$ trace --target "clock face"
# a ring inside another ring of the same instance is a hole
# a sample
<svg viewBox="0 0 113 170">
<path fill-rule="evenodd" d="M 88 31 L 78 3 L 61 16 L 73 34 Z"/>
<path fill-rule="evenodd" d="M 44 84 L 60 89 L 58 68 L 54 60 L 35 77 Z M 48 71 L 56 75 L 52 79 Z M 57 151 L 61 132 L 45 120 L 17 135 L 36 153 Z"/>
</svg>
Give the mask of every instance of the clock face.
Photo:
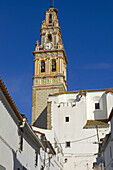
<svg viewBox="0 0 113 170">
<path fill-rule="evenodd" d="M 51 43 L 47 43 L 44 45 L 44 49 L 47 50 L 51 50 L 53 46 L 53 44 Z"/>
</svg>

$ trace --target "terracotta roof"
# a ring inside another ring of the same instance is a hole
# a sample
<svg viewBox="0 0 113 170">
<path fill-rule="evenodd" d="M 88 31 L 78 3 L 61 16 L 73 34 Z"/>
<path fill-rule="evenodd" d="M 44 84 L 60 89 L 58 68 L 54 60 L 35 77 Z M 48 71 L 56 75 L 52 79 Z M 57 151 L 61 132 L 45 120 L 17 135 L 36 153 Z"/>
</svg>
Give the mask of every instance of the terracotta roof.
<svg viewBox="0 0 113 170">
<path fill-rule="evenodd" d="M 86 95 L 87 92 L 96 92 L 105 91 L 106 93 L 106 94 L 110 92 L 113 93 L 113 88 L 108 88 L 106 89 L 94 89 L 84 90 L 70 91 L 65 92 L 61 93 L 57 93 L 49 95 L 50 96 L 55 96 L 63 94 L 67 94 L 78 93 L 85 95 Z"/>
<path fill-rule="evenodd" d="M 23 120 L 21 115 L 16 105 L 8 91 L 5 85 L 4 84 L 4 83 L 1 78 L 0 76 L 0 88 L 6 98 L 8 102 L 12 108 L 14 112 L 18 118 L 18 119 L 22 121 Z"/>
<path fill-rule="evenodd" d="M 83 127 L 86 128 L 97 128 L 95 127 L 102 128 L 100 127 L 105 128 L 109 127 L 109 124 L 107 122 L 109 121 L 106 119 L 102 119 L 104 120 L 87 120 L 87 122 L 85 126 Z"/>
<path fill-rule="evenodd" d="M 108 121 L 112 121 L 111 120 L 113 116 L 113 107 L 110 114 L 110 115 L 108 119 Z"/>
</svg>

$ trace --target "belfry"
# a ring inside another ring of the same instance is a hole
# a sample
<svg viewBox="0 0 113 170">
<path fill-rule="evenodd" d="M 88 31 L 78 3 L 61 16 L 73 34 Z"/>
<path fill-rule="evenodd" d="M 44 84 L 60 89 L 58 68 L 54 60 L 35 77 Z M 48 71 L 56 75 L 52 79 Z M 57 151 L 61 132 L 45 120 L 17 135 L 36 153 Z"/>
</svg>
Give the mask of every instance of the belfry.
<svg viewBox="0 0 113 170">
<path fill-rule="evenodd" d="M 67 90 L 66 75 L 67 63 L 68 63 L 64 47 L 62 40 L 62 36 L 61 31 L 57 17 L 58 10 L 54 8 L 53 8 L 51 4 L 50 7 L 48 11 L 45 11 L 45 19 L 42 23 L 40 31 L 41 31 L 41 43 L 40 45 L 38 41 L 36 42 L 35 51 L 33 51 L 34 59 L 34 74 L 33 78 L 32 97 L 32 124 L 36 125 L 36 122 L 37 124 L 39 119 L 39 123 L 38 126 L 44 128 L 48 128 L 47 125 L 48 118 L 47 111 L 47 101 L 48 95 L 57 93 L 66 92 Z"/>
</svg>

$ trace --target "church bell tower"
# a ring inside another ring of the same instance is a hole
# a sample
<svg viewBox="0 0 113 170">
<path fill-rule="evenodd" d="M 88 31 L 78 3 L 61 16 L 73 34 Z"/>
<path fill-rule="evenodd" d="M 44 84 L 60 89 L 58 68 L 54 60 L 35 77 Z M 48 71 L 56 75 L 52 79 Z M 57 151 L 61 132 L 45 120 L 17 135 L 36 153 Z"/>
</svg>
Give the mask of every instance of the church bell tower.
<svg viewBox="0 0 113 170">
<path fill-rule="evenodd" d="M 35 123 L 38 119 L 43 122 L 42 123 L 42 125 L 44 121 L 47 121 L 47 98 L 49 94 L 53 94 L 67 91 L 66 75 L 67 63 L 68 63 L 64 47 L 62 40 L 62 36 L 59 24 L 57 17 L 58 10 L 50 6 L 49 10 L 45 12 L 45 19 L 42 23 L 40 31 L 41 31 L 41 45 L 37 40 L 36 44 L 34 52 L 33 50 L 34 60 L 34 74 L 33 78 L 32 97 L 32 124 L 36 124 Z M 38 126 L 43 128 L 43 124 L 42 126 Z"/>
</svg>

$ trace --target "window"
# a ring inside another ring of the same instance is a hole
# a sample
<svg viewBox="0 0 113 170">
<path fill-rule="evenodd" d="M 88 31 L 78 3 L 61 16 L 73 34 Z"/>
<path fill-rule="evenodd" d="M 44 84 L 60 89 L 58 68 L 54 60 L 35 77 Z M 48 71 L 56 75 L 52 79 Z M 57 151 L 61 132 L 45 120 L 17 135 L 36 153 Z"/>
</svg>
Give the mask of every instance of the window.
<svg viewBox="0 0 113 170">
<path fill-rule="evenodd" d="M 95 103 L 95 110 L 98 109 L 100 109 L 100 104 L 99 103 Z"/>
<path fill-rule="evenodd" d="M 65 117 L 65 121 L 68 122 L 69 122 L 69 117 Z"/>
<path fill-rule="evenodd" d="M 49 23 L 52 23 L 52 14 L 49 14 Z"/>
<path fill-rule="evenodd" d="M 35 155 L 35 166 L 38 166 L 38 152 L 36 150 Z"/>
<path fill-rule="evenodd" d="M 52 35 L 50 33 L 48 36 L 48 41 L 51 42 L 52 42 Z"/>
<path fill-rule="evenodd" d="M 43 59 L 41 62 L 41 72 L 45 72 L 45 61 Z"/>
<path fill-rule="evenodd" d="M 56 70 L 56 60 L 54 58 L 52 61 L 52 72 L 55 72 Z"/>
<path fill-rule="evenodd" d="M 66 147 L 70 147 L 70 142 L 66 142 Z"/>
</svg>

